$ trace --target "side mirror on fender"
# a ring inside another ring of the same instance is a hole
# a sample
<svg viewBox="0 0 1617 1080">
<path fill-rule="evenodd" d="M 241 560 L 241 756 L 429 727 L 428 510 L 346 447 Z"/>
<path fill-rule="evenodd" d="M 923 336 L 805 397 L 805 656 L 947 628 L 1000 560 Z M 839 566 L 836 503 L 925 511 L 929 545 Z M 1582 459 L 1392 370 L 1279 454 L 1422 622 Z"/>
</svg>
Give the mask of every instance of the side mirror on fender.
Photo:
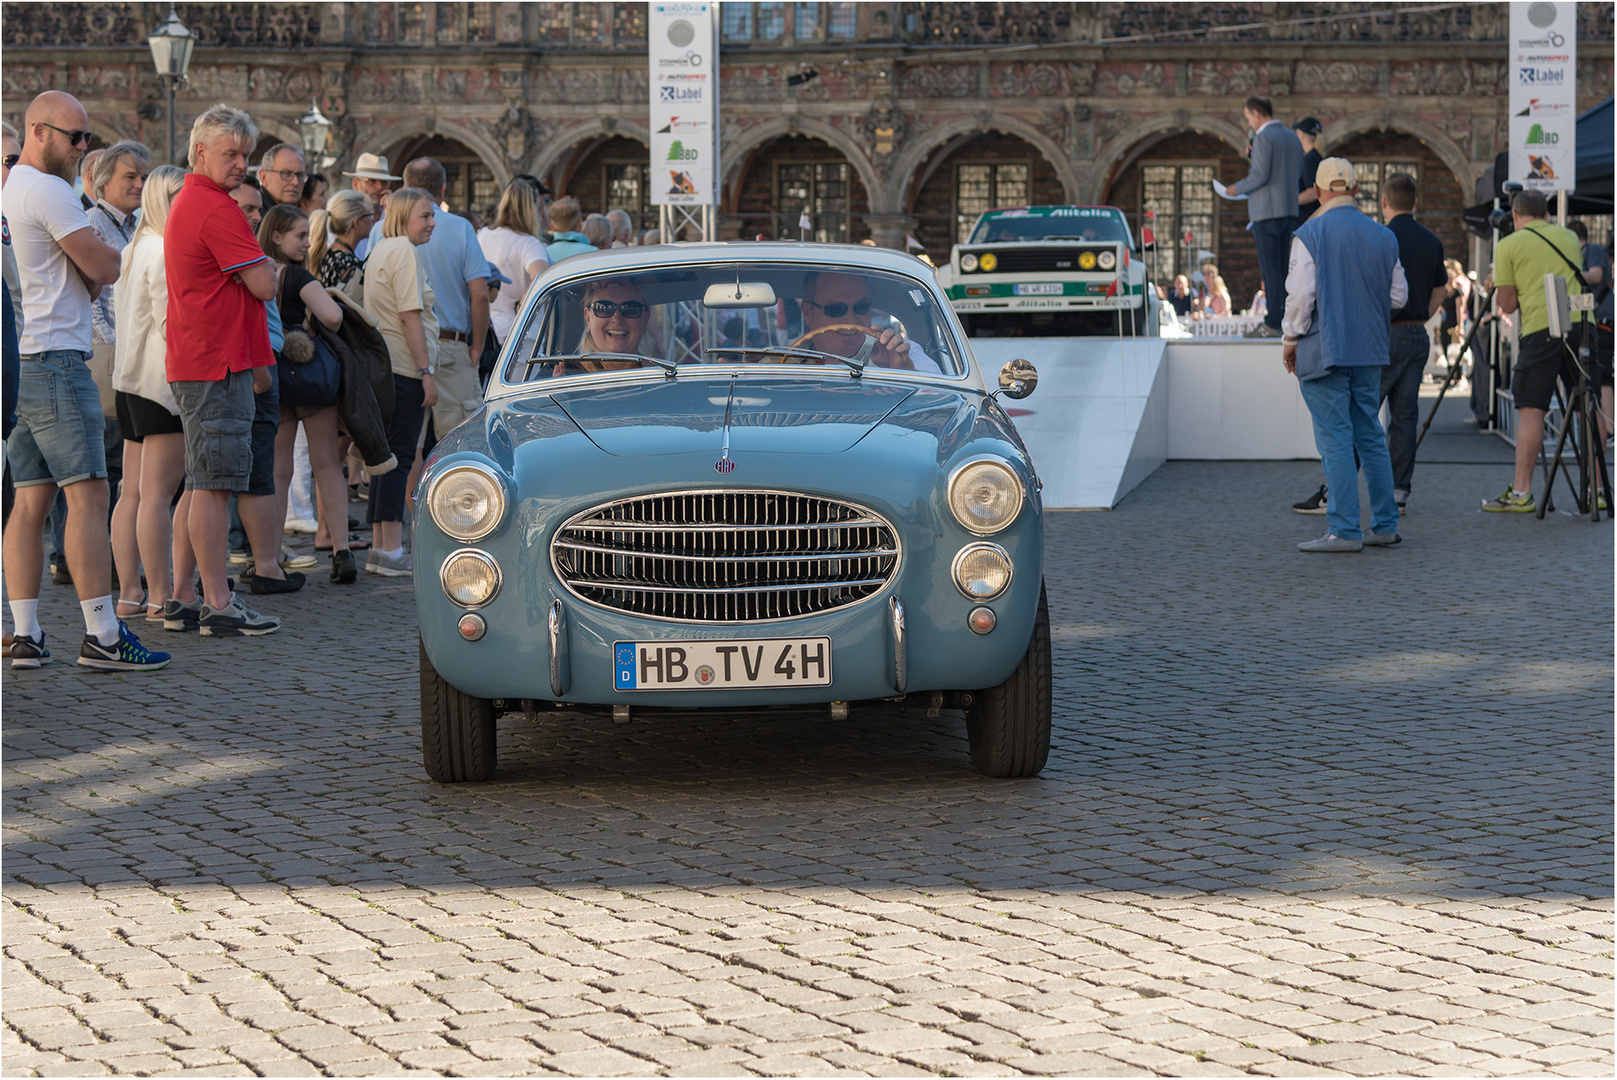
<svg viewBox="0 0 1617 1080">
<path fill-rule="evenodd" d="M 1028 397 L 1034 390 L 1038 381 L 1038 374 L 1034 365 L 1026 359 L 1018 358 L 1009 361 L 1001 368 L 998 379 L 1000 388 L 993 396 L 1003 395 L 1018 400 Z"/>
</svg>

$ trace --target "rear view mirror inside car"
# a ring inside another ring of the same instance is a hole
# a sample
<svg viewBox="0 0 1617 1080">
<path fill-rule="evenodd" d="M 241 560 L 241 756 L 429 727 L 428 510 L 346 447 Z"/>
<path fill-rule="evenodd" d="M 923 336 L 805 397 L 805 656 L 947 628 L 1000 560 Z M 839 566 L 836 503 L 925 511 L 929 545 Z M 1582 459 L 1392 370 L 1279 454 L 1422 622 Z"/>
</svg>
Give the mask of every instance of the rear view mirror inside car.
<svg viewBox="0 0 1617 1080">
<path fill-rule="evenodd" d="M 769 307 L 776 303 L 776 296 L 770 282 L 737 282 L 730 283 L 714 283 L 706 289 L 703 300 L 704 306 L 710 309 L 736 309 Z"/>
</svg>

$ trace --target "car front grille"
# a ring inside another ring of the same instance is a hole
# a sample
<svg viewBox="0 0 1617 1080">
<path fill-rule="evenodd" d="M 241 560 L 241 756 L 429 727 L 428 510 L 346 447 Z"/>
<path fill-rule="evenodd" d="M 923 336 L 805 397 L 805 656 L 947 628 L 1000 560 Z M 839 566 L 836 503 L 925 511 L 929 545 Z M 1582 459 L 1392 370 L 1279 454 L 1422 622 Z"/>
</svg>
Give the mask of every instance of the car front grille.
<svg viewBox="0 0 1617 1080">
<path fill-rule="evenodd" d="M 1062 273 L 1111 273 L 1097 268 L 1089 271 L 1079 270 L 1078 257 L 1082 250 L 1091 250 L 1097 253 L 1103 250 L 1117 251 L 1113 245 L 1087 248 L 1071 247 L 994 250 L 998 263 L 993 273 L 1057 272 Z M 960 280 L 968 282 L 982 270 L 968 274 L 962 274 Z"/>
<path fill-rule="evenodd" d="M 561 581 L 575 596 L 594 604 L 655 619 L 724 624 L 790 619 L 845 607 L 877 593 L 895 574 L 899 556 L 896 531 L 870 510 L 839 501 L 784 492 L 727 490 L 691 492 L 618 501 L 580 514 L 559 528 L 552 545 L 552 563 Z"/>
</svg>

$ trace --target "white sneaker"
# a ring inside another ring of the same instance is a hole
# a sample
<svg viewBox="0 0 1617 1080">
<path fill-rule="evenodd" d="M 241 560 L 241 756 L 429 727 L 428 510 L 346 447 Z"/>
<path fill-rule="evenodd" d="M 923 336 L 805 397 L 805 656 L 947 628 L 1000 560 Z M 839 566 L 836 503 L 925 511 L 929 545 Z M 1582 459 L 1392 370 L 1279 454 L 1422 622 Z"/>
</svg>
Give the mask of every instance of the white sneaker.
<svg viewBox="0 0 1617 1080">
<path fill-rule="evenodd" d="M 299 534 L 315 534 L 318 530 L 318 522 L 314 519 L 308 519 L 288 518 L 284 527 L 284 533 L 288 535 Z"/>
<path fill-rule="evenodd" d="M 377 553 L 374 548 L 366 567 L 367 571 L 381 576 L 394 577 L 402 577 L 413 576 L 413 571 L 410 552 L 405 551 L 396 559 Z"/>
<path fill-rule="evenodd" d="M 319 561 L 316 556 L 309 554 L 298 554 L 283 546 L 278 564 L 284 569 L 303 569 L 315 566 Z"/>
</svg>

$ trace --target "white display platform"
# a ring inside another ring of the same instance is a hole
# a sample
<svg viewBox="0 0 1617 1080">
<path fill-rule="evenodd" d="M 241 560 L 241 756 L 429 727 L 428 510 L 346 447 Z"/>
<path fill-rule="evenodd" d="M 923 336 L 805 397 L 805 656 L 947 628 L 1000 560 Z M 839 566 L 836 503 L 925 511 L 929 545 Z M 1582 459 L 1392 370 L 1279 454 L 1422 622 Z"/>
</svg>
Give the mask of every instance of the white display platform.
<svg viewBox="0 0 1617 1080">
<path fill-rule="evenodd" d="M 1278 343 L 1158 338 L 996 338 L 971 341 L 978 361 L 991 385 L 1002 363 L 1019 356 L 1033 362 L 1040 375 L 1036 391 L 1023 401 L 1002 400 L 1028 445 L 1044 486 L 1043 503 L 1048 508 L 1109 509 L 1167 459 L 1238 460 L 1317 459 L 1310 419 L 1293 376 L 1284 372 Z"/>
</svg>

